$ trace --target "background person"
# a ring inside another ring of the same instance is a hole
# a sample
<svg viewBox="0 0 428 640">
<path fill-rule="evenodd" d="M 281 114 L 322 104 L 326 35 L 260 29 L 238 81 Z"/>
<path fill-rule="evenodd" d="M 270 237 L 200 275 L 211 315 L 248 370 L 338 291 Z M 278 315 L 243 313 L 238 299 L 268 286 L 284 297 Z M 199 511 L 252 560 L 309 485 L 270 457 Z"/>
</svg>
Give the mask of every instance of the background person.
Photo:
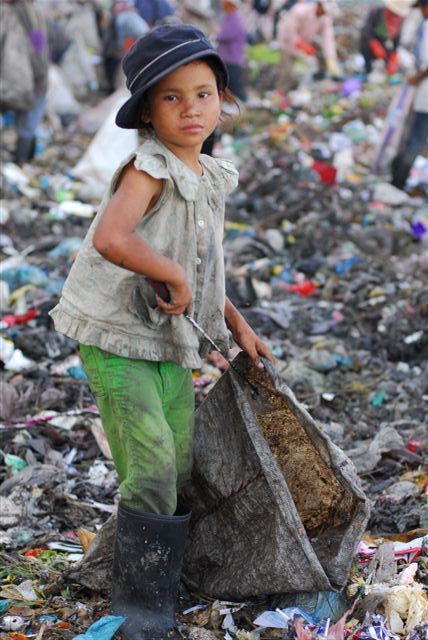
<svg viewBox="0 0 428 640">
<path fill-rule="evenodd" d="M 295 83 L 293 76 L 293 64 L 300 56 L 317 56 L 321 74 L 327 70 L 332 76 L 338 76 L 340 73 L 337 61 L 337 54 L 333 23 L 333 17 L 337 11 L 337 6 L 335 0 L 320 0 L 314 3 L 299 2 L 281 17 L 278 26 L 277 39 L 281 52 L 281 57 L 278 84 L 278 89 L 287 92 Z"/>
<path fill-rule="evenodd" d="M 28 82 L 28 89 L 23 100 L 14 105 L 12 96 L 10 104 L 14 114 L 17 137 L 13 157 L 14 161 L 19 164 L 30 161 L 34 156 L 36 144 L 36 131 L 44 115 L 48 82 L 49 59 L 48 21 L 44 11 L 37 3 L 30 0 L 11 0 L 0 3 L 1 16 L 5 33 L 1 38 L 2 44 L 1 56 L 4 62 L 7 56 L 7 63 L 2 65 L 1 73 L 2 89 L 0 98 L 2 105 L 2 109 L 7 108 L 7 95 L 19 93 L 19 85 L 23 82 Z M 30 75 L 23 73 L 23 67 L 27 68 Z M 6 52 L 6 48 L 13 49 Z"/>
<path fill-rule="evenodd" d="M 415 72 L 407 78 L 407 82 L 416 88 L 412 112 L 412 121 L 408 134 L 400 148 L 399 152 L 392 162 L 392 184 L 400 189 L 404 188 L 411 169 L 416 158 L 428 140 L 428 0 L 419 0 L 414 6 L 419 8 L 421 15 L 415 26 L 414 36 L 409 43 L 403 42 L 404 47 L 413 41 L 413 51 L 415 59 Z"/>
<path fill-rule="evenodd" d="M 215 32 L 216 24 L 214 11 L 212 9 L 209 2 L 204 2 L 201 0 L 186 0 L 183 5 L 179 13 L 182 23 L 191 24 L 199 29 L 209 38 Z"/>
<path fill-rule="evenodd" d="M 373 66 L 373 60 L 379 59 L 384 61 L 387 73 L 392 74 L 398 70 L 397 49 L 400 38 L 400 33 L 404 20 L 409 14 L 413 0 L 383 0 L 383 6 L 379 6 L 370 10 L 361 31 L 360 40 L 360 51 L 364 58 L 366 72 L 371 73 Z"/>
<path fill-rule="evenodd" d="M 224 14 L 221 20 L 216 37 L 217 43 L 217 50 L 224 62 L 227 68 L 229 76 L 229 87 L 233 94 L 240 100 L 245 102 L 247 98 L 242 75 L 245 58 L 246 37 L 247 37 L 244 20 L 240 11 L 241 4 L 240 0 L 222 0 L 222 7 Z"/>
<path fill-rule="evenodd" d="M 122 58 L 135 41 L 138 38 L 148 32 L 149 28 L 148 24 L 138 13 L 135 6 L 135 0 L 114 0 L 111 7 L 109 20 L 106 29 L 102 35 L 104 67 L 107 84 L 107 92 L 110 93 L 114 92 L 116 88 L 116 76 L 119 69 Z"/>
<path fill-rule="evenodd" d="M 150 27 L 152 27 L 171 21 L 175 21 L 176 19 L 175 11 L 171 4 L 166 0 L 136 0 L 136 6 L 140 16 L 145 20 Z"/>
</svg>

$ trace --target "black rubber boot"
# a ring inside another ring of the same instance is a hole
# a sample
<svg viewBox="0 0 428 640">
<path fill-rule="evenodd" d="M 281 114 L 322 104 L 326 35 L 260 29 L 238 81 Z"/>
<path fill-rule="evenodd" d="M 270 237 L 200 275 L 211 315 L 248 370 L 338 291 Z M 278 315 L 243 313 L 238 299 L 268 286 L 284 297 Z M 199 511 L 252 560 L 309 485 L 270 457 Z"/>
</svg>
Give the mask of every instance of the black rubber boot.
<svg viewBox="0 0 428 640">
<path fill-rule="evenodd" d="M 13 159 L 16 164 L 22 164 L 30 161 L 34 157 L 35 147 L 35 138 L 30 138 L 19 136 L 17 139 Z"/>
<path fill-rule="evenodd" d="M 179 579 L 181 574 L 182 560 L 190 514 L 169 516 L 140 512 L 120 504 L 118 511 L 117 530 L 113 568 L 112 614 L 128 616 L 120 628 L 121 632 L 127 640 L 177 640 L 181 637 L 176 630 L 175 611 Z"/>
</svg>

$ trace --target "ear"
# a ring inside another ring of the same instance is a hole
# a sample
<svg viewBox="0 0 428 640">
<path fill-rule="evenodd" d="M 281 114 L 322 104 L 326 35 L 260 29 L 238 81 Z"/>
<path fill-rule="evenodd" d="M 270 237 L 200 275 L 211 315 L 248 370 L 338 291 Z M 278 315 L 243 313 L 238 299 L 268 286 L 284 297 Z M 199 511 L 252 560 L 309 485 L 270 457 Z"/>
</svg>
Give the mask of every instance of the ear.
<svg viewBox="0 0 428 640">
<path fill-rule="evenodd" d="M 150 109 L 148 104 L 144 102 L 141 114 L 141 121 L 146 124 L 150 124 L 151 120 Z"/>
</svg>

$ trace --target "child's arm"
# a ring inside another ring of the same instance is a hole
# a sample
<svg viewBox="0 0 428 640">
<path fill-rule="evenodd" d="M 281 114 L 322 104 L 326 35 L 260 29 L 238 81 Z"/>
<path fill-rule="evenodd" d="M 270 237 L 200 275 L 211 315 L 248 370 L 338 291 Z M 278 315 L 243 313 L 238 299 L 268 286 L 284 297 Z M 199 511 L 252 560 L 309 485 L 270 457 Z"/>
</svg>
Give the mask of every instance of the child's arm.
<svg viewBox="0 0 428 640">
<path fill-rule="evenodd" d="M 247 352 L 254 362 L 260 368 L 264 368 L 259 356 L 263 356 L 275 364 L 275 360 L 266 344 L 261 340 L 257 336 L 240 313 L 227 297 L 226 299 L 224 316 L 226 323 L 235 341 L 243 350 Z"/>
<path fill-rule="evenodd" d="M 192 295 L 187 283 L 184 271 L 178 263 L 156 252 L 136 234 L 135 230 L 146 212 L 154 206 L 162 191 L 162 181 L 152 177 L 129 164 L 124 170 L 117 188 L 101 217 L 93 238 L 93 246 L 105 259 L 120 267 L 144 275 L 149 279 L 165 283 L 170 291 L 172 302 L 166 303 L 157 298 L 158 305 L 168 314 L 181 315 L 185 310 L 192 313 Z"/>
</svg>

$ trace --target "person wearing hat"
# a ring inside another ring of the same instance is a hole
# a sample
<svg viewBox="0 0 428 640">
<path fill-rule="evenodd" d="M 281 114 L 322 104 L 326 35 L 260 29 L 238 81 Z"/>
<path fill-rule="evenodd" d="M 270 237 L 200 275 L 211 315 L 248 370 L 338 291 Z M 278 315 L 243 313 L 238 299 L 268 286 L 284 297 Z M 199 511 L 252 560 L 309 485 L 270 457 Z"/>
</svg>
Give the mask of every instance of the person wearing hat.
<svg viewBox="0 0 428 640">
<path fill-rule="evenodd" d="M 192 374 L 212 348 L 183 314 L 193 317 L 225 352 L 229 345 L 228 331 L 259 367 L 263 367 L 260 356 L 273 360 L 267 346 L 260 340 L 225 295 L 224 261 L 222 248 L 225 198 L 237 184 L 238 174 L 231 162 L 200 154 L 202 143 L 215 129 L 221 113 L 222 101 L 235 101 L 227 88 L 228 78 L 224 62 L 202 32 L 190 25 L 163 25 L 138 39 L 124 57 L 123 68 L 131 95 L 119 110 L 115 121 L 120 128 L 144 130 L 145 136 L 141 145 L 120 163 L 65 283 L 59 304 L 51 312 L 56 329 L 79 341 L 81 358 L 97 404 L 120 481 L 120 499 L 113 567 L 112 613 L 127 617 L 120 630 L 128 640 L 163 640 L 181 637 L 175 629 L 175 603 L 190 512 L 179 501 L 180 488 L 189 480 L 192 464 L 194 400 Z"/>
<path fill-rule="evenodd" d="M 383 0 L 383 6 L 379 6 L 370 10 L 364 23 L 360 36 L 360 51 L 364 58 L 366 72 L 371 73 L 373 66 L 373 60 L 378 59 L 383 60 L 385 64 L 385 69 L 388 74 L 393 74 L 397 72 L 398 68 L 397 48 L 399 43 L 401 28 L 405 19 L 409 14 L 414 0 Z"/>
<path fill-rule="evenodd" d="M 135 7 L 135 0 L 113 0 L 107 25 L 102 35 L 103 50 L 103 59 L 108 93 L 113 93 L 117 87 L 117 72 L 120 67 L 120 62 L 126 52 L 136 39 L 148 31 L 149 27 L 145 21 L 138 13 Z"/>
<path fill-rule="evenodd" d="M 182 22 L 185 23 L 191 24 L 203 32 L 207 37 L 211 37 L 215 29 L 215 14 L 211 7 L 209 2 L 202 2 L 202 0 L 198 2 L 194 0 L 186 0 L 182 6 L 179 15 Z"/>
<path fill-rule="evenodd" d="M 294 61 L 303 56 L 317 56 L 321 75 L 327 71 L 333 76 L 340 76 L 333 25 L 333 18 L 337 12 L 337 6 L 335 0 L 320 0 L 314 3 L 298 2 L 290 10 L 282 15 L 279 21 L 277 31 L 277 39 L 281 53 L 281 58 L 278 82 L 278 89 L 287 92 L 294 84 L 292 69 Z"/>
<path fill-rule="evenodd" d="M 418 0 L 415 4 L 415 20 L 409 18 L 410 28 L 406 40 L 402 39 L 399 44 L 412 51 L 414 58 L 414 71 L 407 78 L 407 83 L 416 88 L 412 109 L 411 124 L 398 152 L 391 165 L 392 177 L 391 181 L 393 185 L 400 189 L 404 188 L 414 162 L 428 140 L 428 0 Z"/>
<path fill-rule="evenodd" d="M 151 28 L 152 27 L 175 20 L 175 11 L 169 0 L 136 0 L 136 7 L 139 14 Z"/>
</svg>

